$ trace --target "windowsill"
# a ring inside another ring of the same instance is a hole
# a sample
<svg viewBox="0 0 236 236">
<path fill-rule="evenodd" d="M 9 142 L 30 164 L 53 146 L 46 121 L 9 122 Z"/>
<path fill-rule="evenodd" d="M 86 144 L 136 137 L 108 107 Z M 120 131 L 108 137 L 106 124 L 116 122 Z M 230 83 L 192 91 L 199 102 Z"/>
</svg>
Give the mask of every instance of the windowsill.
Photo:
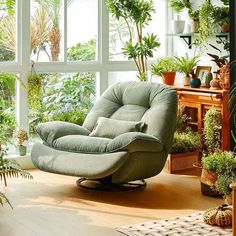
<svg viewBox="0 0 236 236">
<path fill-rule="evenodd" d="M 14 154 L 7 155 L 6 158 L 9 159 L 14 160 L 20 165 L 22 169 L 26 170 L 30 169 L 34 169 L 36 168 L 32 162 L 31 158 L 30 153 L 28 153 L 24 156 L 21 156 Z"/>
</svg>

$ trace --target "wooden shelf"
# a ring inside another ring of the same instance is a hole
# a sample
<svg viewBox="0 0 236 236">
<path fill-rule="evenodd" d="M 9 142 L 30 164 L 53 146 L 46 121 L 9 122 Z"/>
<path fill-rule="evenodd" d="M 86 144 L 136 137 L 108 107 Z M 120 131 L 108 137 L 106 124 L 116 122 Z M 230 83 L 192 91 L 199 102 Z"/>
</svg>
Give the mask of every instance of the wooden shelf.
<svg viewBox="0 0 236 236">
<path fill-rule="evenodd" d="M 178 102 L 179 106 L 184 106 L 185 110 L 184 112 L 187 116 L 191 118 L 190 125 L 194 126 L 199 133 L 202 134 L 204 124 L 203 123 L 204 116 L 206 112 L 211 106 L 215 106 L 217 110 L 221 113 L 222 119 L 222 129 L 221 133 L 222 139 L 222 143 L 221 148 L 224 150 L 229 150 L 230 146 L 230 125 L 229 118 L 230 114 L 229 107 L 229 91 L 225 90 L 212 90 L 205 87 L 197 88 L 192 88 L 189 86 L 172 86 L 177 90 L 178 98 Z"/>
</svg>

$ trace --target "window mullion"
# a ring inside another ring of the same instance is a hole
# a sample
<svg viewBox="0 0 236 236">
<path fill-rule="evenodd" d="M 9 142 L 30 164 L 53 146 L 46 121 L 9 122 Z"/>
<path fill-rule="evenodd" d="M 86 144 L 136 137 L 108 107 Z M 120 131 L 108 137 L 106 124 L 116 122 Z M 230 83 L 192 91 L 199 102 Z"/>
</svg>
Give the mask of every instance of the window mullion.
<svg viewBox="0 0 236 236">
<path fill-rule="evenodd" d="M 63 48 L 64 52 L 64 63 L 68 64 L 67 63 L 67 0 L 64 0 L 64 22 L 63 20 L 64 24 L 63 26 L 64 30 L 64 42 L 63 46 L 64 44 L 64 50 Z"/>
<path fill-rule="evenodd" d="M 19 27 L 19 38 L 17 42 L 17 46 L 20 50 L 19 56 L 19 60 L 21 63 L 21 68 L 19 68 L 21 80 L 23 81 L 26 86 L 27 84 L 27 79 L 30 68 L 30 0 L 19 0 L 18 3 L 20 12 L 19 15 L 19 19 L 17 19 L 21 21 L 16 24 L 21 27 Z M 16 114 L 17 122 L 18 126 L 19 126 L 28 131 L 29 123 L 28 114 L 27 95 L 27 91 L 26 89 L 21 87 L 19 83 L 17 83 L 17 97 Z"/>
</svg>

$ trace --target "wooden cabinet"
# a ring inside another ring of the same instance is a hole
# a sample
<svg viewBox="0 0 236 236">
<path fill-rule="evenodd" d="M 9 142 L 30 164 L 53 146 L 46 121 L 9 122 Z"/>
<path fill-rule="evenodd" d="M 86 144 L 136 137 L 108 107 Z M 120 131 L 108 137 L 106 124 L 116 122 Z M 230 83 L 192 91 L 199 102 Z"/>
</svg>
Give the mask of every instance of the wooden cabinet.
<svg viewBox="0 0 236 236">
<path fill-rule="evenodd" d="M 186 114 L 191 118 L 190 125 L 192 128 L 202 134 L 203 126 L 203 119 L 206 112 L 211 106 L 215 106 L 218 111 L 221 112 L 222 120 L 222 150 L 230 150 L 230 126 L 229 117 L 230 115 L 228 99 L 229 101 L 229 91 L 221 90 L 213 90 L 205 88 L 192 88 L 188 86 L 173 86 L 177 91 L 178 96 L 178 100 L 179 106 L 184 106 Z"/>
</svg>

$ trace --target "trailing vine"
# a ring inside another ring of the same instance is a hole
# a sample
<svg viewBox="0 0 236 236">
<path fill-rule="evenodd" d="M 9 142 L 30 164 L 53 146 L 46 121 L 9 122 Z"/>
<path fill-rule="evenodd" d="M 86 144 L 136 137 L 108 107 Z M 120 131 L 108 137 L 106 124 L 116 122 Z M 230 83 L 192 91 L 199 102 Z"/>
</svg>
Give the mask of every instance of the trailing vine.
<svg viewBox="0 0 236 236">
<path fill-rule="evenodd" d="M 214 21 L 212 17 L 212 13 L 214 9 L 214 7 L 211 2 L 211 0 L 207 0 L 201 5 L 199 13 L 199 20 L 200 24 L 199 31 L 200 36 L 198 40 L 198 43 L 201 44 L 206 41 L 209 37 L 213 35 L 214 25 Z"/>
<path fill-rule="evenodd" d="M 31 74 L 28 78 L 28 97 L 29 107 L 32 109 L 36 110 L 40 107 L 41 103 L 41 97 L 42 89 L 43 79 L 42 75 L 36 74 Z"/>
<path fill-rule="evenodd" d="M 221 134 L 222 122 L 221 113 L 218 111 L 216 109 L 213 105 L 206 113 L 204 117 L 204 127 L 203 132 L 206 148 L 207 146 L 208 152 L 213 152 L 217 149 L 220 149 L 221 145 Z"/>
</svg>

